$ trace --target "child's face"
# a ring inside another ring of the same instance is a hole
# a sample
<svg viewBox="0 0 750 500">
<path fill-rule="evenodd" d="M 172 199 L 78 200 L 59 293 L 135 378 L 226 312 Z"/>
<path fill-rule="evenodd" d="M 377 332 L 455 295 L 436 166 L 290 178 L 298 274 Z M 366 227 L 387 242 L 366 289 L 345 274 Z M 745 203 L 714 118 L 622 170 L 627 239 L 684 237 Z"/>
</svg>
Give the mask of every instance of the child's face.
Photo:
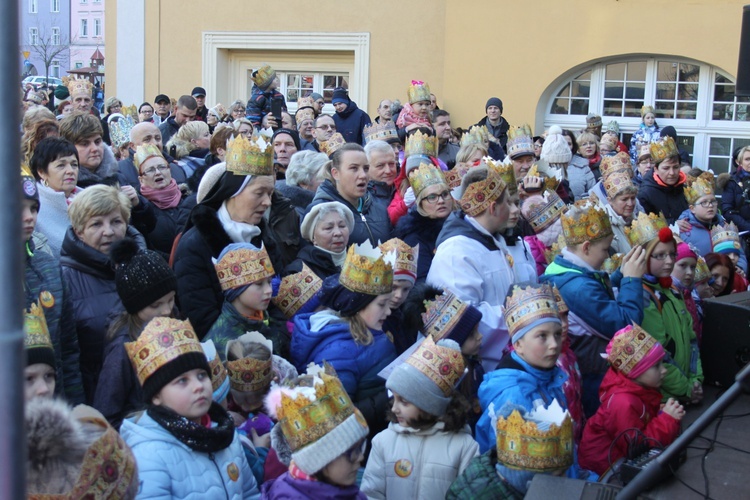
<svg viewBox="0 0 750 500">
<path fill-rule="evenodd" d="M 659 362 L 648 369 L 636 378 L 635 382 L 642 386 L 657 389 L 662 385 L 662 382 L 667 372 L 666 368 L 661 360 Z"/>
<path fill-rule="evenodd" d="M 696 259 L 691 257 L 687 257 L 676 262 L 671 275 L 678 280 L 687 288 L 692 287 L 695 274 L 695 270 L 697 263 Z"/>
<path fill-rule="evenodd" d="M 410 402 L 403 398 L 398 394 L 394 392 L 393 395 L 393 401 L 391 410 L 401 426 L 406 427 L 410 427 L 412 422 L 418 420 L 421 412 L 421 410 Z"/>
<path fill-rule="evenodd" d="M 405 301 L 414 285 L 410 280 L 394 279 L 393 282 L 392 292 L 389 304 L 391 310 L 398 309 Z"/>
<path fill-rule="evenodd" d="M 422 117 L 427 117 L 430 109 L 430 101 L 420 101 L 413 104 L 411 104 L 416 114 Z"/>
<path fill-rule="evenodd" d="M 25 401 L 27 402 L 37 397 L 42 397 L 49 398 L 53 397 L 56 384 L 56 374 L 54 368 L 44 363 L 37 363 L 26 367 L 24 370 L 25 386 Z"/>
<path fill-rule="evenodd" d="M 348 487 L 356 484 L 358 470 L 364 459 L 364 454 L 366 441 L 363 439 L 326 466 L 321 472 L 328 482 L 334 485 L 342 487 Z"/>
<path fill-rule="evenodd" d="M 244 412 L 249 413 L 253 413 L 263 409 L 264 399 L 269 389 L 267 388 L 263 390 L 252 392 L 242 392 L 232 389 L 231 391 L 234 402 L 241 407 Z"/>
<path fill-rule="evenodd" d="M 561 341 L 564 343 L 567 338 L 568 334 L 569 320 L 569 312 L 562 312 L 559 314 L 562 323 L 561 326 Z"/>
<path fill-rule="evenodd" d="M 654 248 L 649 257 L 648 272 L 652 275 L 658 278 L 661 278 L 670 276 L 675 265 L 676 249 L 674 241 L 666 242 L 662 242 L 660 241 Z"/>
<path fill-rule="evenodd" d="M 655 115 L 652 113 L 648 113 L 643 117 L 643 121 L 646 126 L 653 126 L 655 122 Z"/>
<path fill-rule="evenodd" d="M 167 407 L 185 418 L 198 422 L 208 411 L 212 403 L 212 386 L 209 374 L 204 369 L 194 369 L 180 375 L 168 383 L 151 401 L 154 405 Z"/>
<path fill-rule="evenodd" d="M 713 195 L 707 195 L 702 197 L 689 207 L 694 216 L 701 222 L 706 223 L 710 223 L 714 218 L 716 216 L 718 203 L 716 197 Z"/>
<path fill-rule="evenodd" d="M 700 298 L 703 299 L 714 297 L 714 289 L 710 285 L 708 281 L 703 281 L 705 282 L 698 283 L 695 288 Z"/>
<path fill-rule="evenodd" d="M 595 270 L 600 270 L 604 262 L 609 256 L 609 248 L 613 240 L 613 236 L 608 236 L 608 237 L 592 242 L 585 242 L 572 251 L 581 258 Z"/>
<path fill-rule="evenodd" d="M 391 292 L 387 294 L 383 294 L 378 296 L 363 309 L 357 313 L 362 319 L 367 327 L 374 330 L 382 330 L 383 324 L 386 319 L 390 314 L 391 310 L 390 305 Z"/>
<path fill-rule="evenodd" d="M 734 266 L 736 267 L 738 263 L 739 259 L 739 254 L 734 252 L 730 252 L 732 253 L 728 253 L 727 256 Z"/>
<path fill-rule="evenodd" d="M 268 307 L 272 294 L 271 278 L 267 278 L 250 284 L 244 292 L 237 299 L 244 308 L 254 311 L 265 311 Z"/>
<path fill-rule="evenodd" d="M 23 242 L 27 242 L 31 237 L 34 231 L 37 221 L 40 204 L 38 201 L 34 200 L 23 199 L 21 204 L 22 210 L 22 215 L 21 219 L 22 223 L 22 236 Z"/>
<path fill-rule="evenodd" d="M 547 369 L 554 367 L 561 351 L 562 345 L 562 330 L 561 325 L 551 322 L 540 324 L 514 343 L 514 349 L 524 360 L 536 368 Z"/>
<path fill-rule="evenodd" d="M 156 301 L 138 312 L 137 317 L 146 324 L 152 319 L 156 317 L 171 317 L 174 306 L 175 298 L 175 293 L 173 290 Z"/>
<path fill-rule="evenodd" d="M 483 337 L 481 333 L 475 328 L 473 332 L 464 342 L 461 347 L 462 354 L 466 356 L 474 356 L 478 355 L 480 350 Z"/>
</svg>

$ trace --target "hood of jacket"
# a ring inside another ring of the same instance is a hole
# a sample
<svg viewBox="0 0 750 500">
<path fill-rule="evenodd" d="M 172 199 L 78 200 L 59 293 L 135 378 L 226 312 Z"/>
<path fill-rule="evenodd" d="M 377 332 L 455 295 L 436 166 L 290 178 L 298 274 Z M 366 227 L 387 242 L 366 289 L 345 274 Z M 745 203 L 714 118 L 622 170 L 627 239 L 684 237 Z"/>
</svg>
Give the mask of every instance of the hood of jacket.
<svg viewBox="0 0 750 500">
<path fill-rule="evenodd" d="M 436 243 L 438 246 L 443 242 L 452 237 L 457 236 L 463 236 L 477 241 L 487 248 L 491 251 L 499 250 L 493 238 L 490 236 L 480 232 L 469 223 L 466 219 L 466 214 L 459 209 L 450 214 L 444 223 Z"/>
<path fill-rule="evenodd" d="M 698 220 L 695 216 L 689 209 L 685 209 L 680 215 L 678 219 L 682 220 L 682 219 L 686 220 L 694 227 L 699 228 L 710 231 L 711 228 L 716 225 L 723 225 L 725 222 L 724 218 L 719 214 L 717 213 L 711 221 L 710 223 L 706 224 Z"/>
<path fill-rule="evenodd" d="M 337 112 L 336 114 L 340 116 L 342 118 L 346 118 L 356 111 L 358 109 L 359 109 L 356 103 L 350 99 L 349 102 L 348 106 L 341 112 Z"/>
<path fill-rule="evenodd" d="M 316 204 L 322 202 L 337 201 L 348 207 L 355 215 L 359 213 L 367 214 L 373 201 L 370 192 L 366 191 L 365 195 L 362 199 L 362 210 L 359 210 L 348 201 L 341 196 L 334 185 L 330 180 L 326 179 L 323 183 L 320 184 L 313 199 L 313 203 Z"/>
<path fill-rule="evenodd" d="M 108 255 L 98 251 L 86 244 L 76 236 L 72 227 L 69 227 L 66 232 L 62 243 L 60 264 L 100 278 L 113 280 L 115 276 L 115 269 Z M 135 228 L 129 225 L 126 231 L 126 236 L 135 240 L 140 248 L 145 250 L 147 246 L 145 239 Z"/>
<path fill-rule="evenodd" d="M 331 340 L 331 341 L 352 340 L 349 324 L 332 311 L 325 310 L 317 313 L 307 313 L 294 316 L 293 321 L 294 326 L 292 347 L 293 359 L 299 359 L 303 360 L 312 358 L 312 353 L 321 342 Z M 312 319 L 313 314 L 318 317 Z"/>
<path fill-rule="evenodd" d="M 662 398 L 661 392 L 657 389 L 649 388 L 640 385 L 623 374 L 610 368 L 606 373 L 599 388 L 600 400 L 603 404 L 614 395 L 619 394 L 630 394 L 635 396 L 640 400 L 644 402 L 647 407 L 658 408 Z"/>
</svg>

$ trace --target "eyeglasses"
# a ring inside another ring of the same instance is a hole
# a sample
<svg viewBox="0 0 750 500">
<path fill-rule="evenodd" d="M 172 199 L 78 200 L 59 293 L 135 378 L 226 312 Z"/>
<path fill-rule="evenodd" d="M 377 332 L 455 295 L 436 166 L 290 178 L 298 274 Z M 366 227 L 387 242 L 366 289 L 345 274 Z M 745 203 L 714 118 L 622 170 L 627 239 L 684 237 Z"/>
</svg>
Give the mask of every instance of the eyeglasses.
<svg viewBox="0 0 750 500">
<path fill-rule="evenodd" d="M 701 206 L 701 207 L 706 208 L 714 207 L 718 205 L 718 201 L 715 199 L 713 200 L 705 200 L 697 204 Z"/>
<path fill-rule="evenodd" d="M 141 113 L 145 115 L 152 115 L 154 113 L 153 110 L 142 110 Z"/>
<path fill-rule="evenodd" d="M 658 261 L 663 261 L 667 259 L 669 256 L 670 260 L 675 260 L 677 255 L 676 252 L 670 252 L 668 253 L 652 254 L 651 257 L 652 258 Z"/>
<path fill-rule="evenodd" d="M 156 175 L 157 169 L 160 173 L 164 173 L 170 170 L 170 167 L 167 165 L 161 165 L 157 167 L 151 167 L 143 171 L 143 175 L 150 176 Z"/>
<path fill-rule="evenodd" d="M 364 457 L 367 442 L 366 439 L 362 439 L 344 453 L 350 463 L 354 464 L 362 458 Z"/>
<path fill-rule="evenodd" d="M 336 130 L 336 126 L 334 125 L 320 125 L 322 126 L 318 126 L 315 128 L 326 130 Z"/>
<path fill-rule="evenodd" d="M 655 161 L 654 161 L 651 159 L 643 159 L 645 160 L 640 160 L 638 163 L 641 165 L 655 165 Z"/>
<path fill-rule="evenodd" d="M 451 192 L 446 190 L 438 194 L 432 194 L 424 197 L 423 199 L 429 203 L 435 203 L 437 202 L 439 198 L 443 200 L 448 200 L 451 196 Z"/>
</svg>

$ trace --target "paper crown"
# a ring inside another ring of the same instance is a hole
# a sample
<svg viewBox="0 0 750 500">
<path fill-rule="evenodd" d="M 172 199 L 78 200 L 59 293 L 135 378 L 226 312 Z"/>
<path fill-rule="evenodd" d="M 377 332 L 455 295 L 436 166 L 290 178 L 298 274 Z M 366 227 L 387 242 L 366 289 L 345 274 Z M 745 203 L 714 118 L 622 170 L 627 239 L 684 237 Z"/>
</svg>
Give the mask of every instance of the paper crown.
<svg viewBox="0 0 750 500">
<path fill-rule="evenodd" d="M 513 337 L 516 333 L 545 318 L 559 319 L 559 313 L 551 286 L 547 284 L 530 285 L 525 288 L 514 283 L 506 299 L 504 311 L 504 315 L 510 336 Z"/>
<path fill-rule="evenodd" d="M 603 178 L 604 177 L 615 172 L 625 172 L 633 174 L 633 170 L 631 160 L 628 154 L 623 151 L 612 156 L 602 158 L 599 169 Z"/>
<path fill-rule="evenodd" d="M 227 359 L 226 365 L 231 389 L 242 392 L 252 392 L 261 391 L 267 389 L 274 377 L 273 364 L 273 355 L 271 354 L 267 360 L 260 360 L 248 357 L 244 357 L 236 360 L 229 361 L 229 353 L 234 343 L 255 343 L 263 345 L 268 349 L 269 353 L 273 353 L 273 343 L 259 332 L 255 331 L 245 333 L 237 339 L 228 342 L 226 347 Z"/>
<path fill-rule="evenodd" d="M 392 252 L 385 254 L 378 248 L 372 246 L 369 240 L 360 245 L 356 244 L 350 246 L 339 277 L 340 284 L 351 291 L 371 295 L 376 295 L 386 294 L 392 292 L 393 270 L 396 255 Z"/>
<path fill-rule="evenodd" d="M 437 137 L 422 133 L 419 129 L 413 134 L 407 137 L 404 152 L 404 158 L 408 158 L 410 156 L 419 154 L 432 157 L 437 157 L 438 145 L 438 141 Z"/>
<path fill-rule="evenodd" d="M 614 336 L 610 343 L 610 348 L 606 358 L 610 365 L 618 371 L 625 375 L 629 374 L 651 350 L 658 343 L 657 340 L 637 324 L 633 324 Z"/>
<path fill-rule="evenodd" d="M 466 132 L 461 136 L 460 147 L 464 147 L 469 145 L 476 144 L 486 147 L 489 140 L 489 133 L 485 125 L 474 125 Z"/>
<path fill-rule="evenodd" d="M 580 244 L 586 241 L 596 241 L 607 237 L 613 234 L 609 217 L 605 211 L 594 204 L 585 200 L 581 200 L 573 204 L 561 218 L 564 238 L 567 246 L 571 246 Z"/>
<path fill-rule="evenodd" d="M 129 143 L 130 141 L 130 133 L 135 125 L 133 118 L 127 116 L 119 119 L 111 121 L 108 126 L 112 145 L 119 148 Z"/>
<path fill-rule="evenodd" d="M 219 120 L 223 120 L 228 114 L 226 109 L 224 105 L 220 103 L 217 103 L 216 105 L 209 110 L 209 112 L 213 113 Z"/>
<path fill-rule="evenodd" d="M 499 199 L 506 187 L 505 183 L 495 169 L 488 168 L 486 179 L 472 183 L 465 189 L 461 197 L 460 205 L 463 212 L 472 217 L 478 215 L 487 209 L 491 202 L 495 202 Z"/>
<path fill-rule="evenodd" d="M 305 120 L 314 120 L 315 118 L 314 101 L 312 97 L 308 96 L 299 98 L 297 102 L 298 108 L 295 114 L 295 118 L 298 124 Z"/>
<path fill-rule="evenodd" d="M 380 140 L 388 142 L 400 142 L 395 124 L 392 120 L 382 123 L 372 123 L 371 125 L 365 126 L 363 131 L 365 138 L 365 144 L 366 144 L 373 140 Z"/>
<path fill-rule="evenodd" d="M 647 214 L 641 211 L 632 222 L 630 227 L 625 227 L 625 233 L 631 246 L 643 245 L 658 237 L 660 229 L 668 227 L 667 221 L 661 213 L 659 215 L 652 213 Z"/>
<path fill-rule="evenodd" d="M 606 128 L 606 132 L 611 132 L 618 136 L 619 136 L 620 132 L 620 127 L 618 122 L 617 121 L 613 119 L 613 120 L 609 121 Z"/>
<path fill-rule="evenodd" d="M 562 179 L 562 173 L 554 171 L 548 168 L 544 161 L 540 159 L 540 162 L 534 163 L 530 169 L 529 169 L 524 177 L 542 177 L 544 184 L 544 188 L 550 191 L 556 191 Z"/>
<path fill-rule="evenodd" d="M 615 172 L 610 172 L 606 177 L 602 177 L 602 183 L 608 198 L 612 199 L 626 188 L 634 188 L 636 187 L 631 174 L 629 172 L 621 171 L 617 171 Z"/>
<path fill-rule="evenodd" d="M 723 226 L 717 225 L 713 226 L 711 230 L 711 240 L 713 251 L 717 251 L 730 249 L 734 249 L 739 251 L 742 247 L 740 241 L 739 233 L 737 227 L 732 221 Z"/>
<path fill-rule="evenodd" d="M 453 168 L 445 172 L 444 173 L 445 179 L 448 186 L 452 189 L 458 188 L 461 184 L 463 177 L 468 171 L 471 167 L 467 165 L 460 165 L 458 164 Z"/>
<path fill-rule="evenodd" d="M 241 134 L 227 141 L 227 149 L 225 157 L 227 171 L 229 171 L 237 175 L 273 175 L 273 147 L 266 137 L 254 134 L 250 140 Z"/>
<path fill-rule="evenodd" d="M 276 77 L 276 72 L 271 66 L 267 64 L 263 64 L 258 70 L 254 72 L 252 78 L 254 82 L 258 87 L 263 88 L 267 88 L 270 84 Z"/>
<path fill-rule="evenodd" d="M 391 252 L 395 252 L 395 263 L 393 267 L 393 280 L 406 279 L 414 283 L 417 276 L 417 267 L 419 252 L 419 243 L 415 247 L 411 247 L 402 240 L 397 238 L 393 238 L 379 245 L 380 250 L 383 254 L 387 254 Z"/>
<path fill-rule="evenodd" d="M 602 120 L 601 116 L 595 113 L 589 113 L 586 118 L 587 124 L 587 128 L 589 129 L 596 128 L 602 126 Z"/>
<path fill-rule="evenodd" d="M 215 395 L 222 387 L 227 382 L 228 374 L 226 369 L 222 362 L 220 357 L 217 352 L 213 340 L 208 340 L 201 343 L 201 345 L 208 362 L 212 385 L 212 391 Z M 227 388 L 225 392 L 229 392 Z"/>
<path fill-rule="evenodd" d="M 408 95 L 409 103 L 412 104 L 423 101 L 430 101 L 431 99 L 430 93 L 431 94 L 429 86 L 427 83 L 420 81 L 412 80 L 408 90 Z"/>
<path fill-rule="evenodd" d="M 271 300 L 282 312 L 286 318 L 291 318 L 321 290 L 323 283 L 320 277 L 313 272 L 307 265 L 303 263 L 301 271 L 287 276 L 282 279 L 279 288 L 278 295 Z"/>
<path fill-rule="evenodd" d="M 496 442 L 498 462 L 508 467 L 536 472 L 545 472 L 566 469 L 572 465 L 574 457 L 572 420 L 569 413 L 563 410 L 555 398 L 546 410 L 542 407 L 526 414 L 526 419 L 516 409 L 506 418 L 497 418 L 496 429 Z"/>
<path fill-rule="evenodd" d="M 140 169 L 141 165 L 151 158 L 157 157 L 164 159 L 163 154 L 161 150 L 156 146 L 152 144 L 144 144 L 137 146 L 133 161 L 136 168 L 140 174 Z"/>
<path fill-rule="evenodd" d="M 222 290 L 224 291 L 251 284 L 266 278 L 273 277 L 275 273 L 269 256 L 264 246 L 259 250 L 253 250 L 249 248 L 243 248 L 229 251 L 215 264 L 215 268 Z"/>
<path fill-rule="evenodd" d="M 558 237 L 557 241 L 553 243 L 550 247 L 544 251 L 546 262 L 551 265 L 557 255 L 561 254 L 562 249 L 566 248 L 566 242 L 562 233 Z"/>
<path fill-rule="evenodd" d="M 416 198 L 427 188 L 434 185 L 448 185 L 442 170 L 433 165 L 424 162 L 420 163 L 419 167 L 411 170 L 408 175 L 410 184 Z"/>
<path fill-rule="evenodd" d="M 508 156 L 503 162 L 497 162 L 487 155 L 482 160 L 487 166 L 489 168 L 493 168 L 498 173 L 500 177 L 505 183 L 509 193 L 511 196 L 517 194 L 518 190 L 518 183 L 515 176 L 515 170 L 512 162 Z"/>
<path fill-rule="evenodd" d="M 540 233 L 554 224 L 565 211 L 567 207 L 561 198 L 553 191 L 547 190 L 542 195 L 543 201 L 531 200 L 527 200 L 524 204 L 524 212 L 535 233 Z"/>
<path fill-rule="evenodd" d="M 648 105 L 644 105 L 641 109 L 641 117 L 643 118 L 647 113 L 655 114 L 655 111 L 653 106 Z"/>
<path fill-rule="evenodd" d="M 78 96 L 82 95 L 90 97 L 92 96 L 93 84 L 89 80 L 85 79 L 80 79 L 72 77 L 63 77 L 63 82 L 66 86 L 69 92 L 71 100 Z"/>
<path fill-rule="evenodd" d="M 646 143 L 648 144 L 642 144 L 638 146 L 637 147 L 638 155 L 638 159 L 639 161 L 645 157 L 646 156 L 652 157 L 651 156 L 651 150 L 650 143 Z"/>
<path fill-rule="evenodd" d="M 530 126 L 527 124 L 522 124 L 524 125 L 511 127 L 508 132 L 507 153 L 513 159 L 526 155 L 534 155 L 535 153 L 531 130 Z"/>
<path fill-rule="evenodd" d="M 138 115 L 138 107 L 133 104 L 127 106 L 122 106 L 121 110 L 121 114 L 132 119 L 135 122 L 137 122 L 139 118 Z"/>
<path fill-rule="evenodd" d="M 712 278 L 712 275 L 706 261 L 704 257 L 698 255 L 694 277 L 694 283 L 700 283 L 706 281 Z"/>
<path fill-rule="evenodd" d="M 430 379 L 442 391 L 445 396 L 453 395 L 454 388 L 464 373 L 465 363 L 461 350 L 437 345 L 431 336 L 427 336 L 415 351 L 406 359 L 405 363 L 415 368 Z"/>
<path fill-rule="evenodd" d="M 36 302 L 31 304 L 30 308 L 24 311 L 24 349 L 48 349 L 54 352 L 54 348 L 52 343 L 43 309 Z"/>
<path fill-rule="evenodd" d="M 655 142 L 650 143 L 650 152 L 652 158 L 656 164 L 660 163 L 666 159 L 675 156 L 679 156 L 679 151 L 673 138 L 669 136 L 666 136 Z"/>
<path fill-rule="evenodd" d="M 551 286 L 556 303 L 559 314 L 563 314 L 569 312 L 569 308 L 564 300 L 561 295 L 557 286 L 551 284 Z"/>
<path fill-rule="evenodd" d="M 706 171 L 696 178 L 691 178 L 689 177 L 683 188 L 684 195 L 689 205 L 694 205 L 702 196 L 715 195 L 713 173 Z"/>
<path fill-rule="evenodd" d="M 321 141 L 319 145 L 321 151 L 330 157 L 339 149 L 343 146 L 346 142 L 343 136 L 339 132 L 335 132 L 328 140 Z"/>
<path fill-rule="evenodd" d="M 623 253 L 616 253 L 605 260 L 602 266 L 602 270 L 608 274 L 612 274 L 620 268 L 624 255 Z"/>
<path fill-rule="evenodd" d="M 423 332 L 425 336 L 432 337 L 435 342 L 448 337 L 462 319 L 470 305 L 460 300 L 451 292 L 446 290 L 443 294 L 438 296 L 434 300 L 423 302 L 426 308 L 424 313 L 421 315 L 424 325 Z"/>
<path fill-rule="evenodd" d="M 158 370 L 165 365 L 181 356 L 191 353 L 198 353 L 205 356 L 200 343 L 189 321 L 184 321 L 163 317 L 158 317 L 151 320 L 147 325 L 136 341 L 124 344 L 141 386 Z"/>
</svg>

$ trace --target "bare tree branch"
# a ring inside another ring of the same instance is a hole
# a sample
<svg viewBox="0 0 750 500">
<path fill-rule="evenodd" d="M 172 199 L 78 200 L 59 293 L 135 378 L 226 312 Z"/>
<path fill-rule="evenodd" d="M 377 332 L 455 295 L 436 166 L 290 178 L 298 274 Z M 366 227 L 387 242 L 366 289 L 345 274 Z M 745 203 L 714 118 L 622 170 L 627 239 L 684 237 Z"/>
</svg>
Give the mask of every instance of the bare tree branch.
<svg viewBox="0 0 750 500">
<path fill-rule="evenodd" d="M 55 60 L 61 63 L 67 62 L 69 55 L 70 46 L 72 42 L 69 36 L 62 33 L 62 29 L 56 36 L 51 27 L 45 25 L 38 27 L 38 36 L 35 45 L 33 40 L 29 38 L 25 44 L 30 50 L 34 54 L 41 60 L 45 67 L 45 78 L 49 78 L 49 70 Z M 52 20 L 54 25 L 57 20 Z"/>
</svg>

